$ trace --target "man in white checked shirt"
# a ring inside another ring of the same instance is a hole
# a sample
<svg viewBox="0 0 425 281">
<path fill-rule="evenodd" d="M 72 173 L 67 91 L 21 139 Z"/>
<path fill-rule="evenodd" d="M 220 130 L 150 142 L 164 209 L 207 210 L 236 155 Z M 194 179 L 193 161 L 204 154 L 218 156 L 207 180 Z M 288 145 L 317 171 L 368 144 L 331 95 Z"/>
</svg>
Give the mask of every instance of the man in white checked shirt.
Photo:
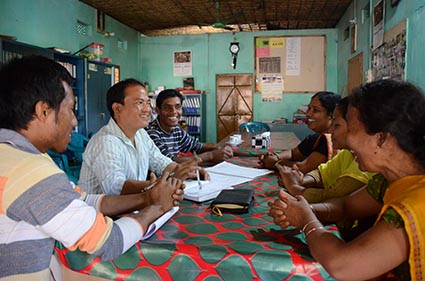
<svg viewBox="0 0 425 281">
<path fill-rule="evenodd" d="M 156 180 L 156 176 L 160 175 L 165 171 L 172 173 L 178 178 L 182 180 L 195 177 L 197 168 L 204 178 L 208 179 L 208 175 L 205 170 L 197 166 L 194 160 L 178 164 L 162 154 L 143 128 L 148 125 L 152 112 L 151 103 L 144 85 L 135 79 L 127 79 L 116 84 L 107 91 L 107 106 L 112 119 L 91 138 L 83 155 L 83 161 L 80 175 L 79 184 L 85 191 L 92 193 L 123 194 L 136 193 Z M 150 181 L 146 181 L 148 170 L 153 171 Z"/>
</svg>

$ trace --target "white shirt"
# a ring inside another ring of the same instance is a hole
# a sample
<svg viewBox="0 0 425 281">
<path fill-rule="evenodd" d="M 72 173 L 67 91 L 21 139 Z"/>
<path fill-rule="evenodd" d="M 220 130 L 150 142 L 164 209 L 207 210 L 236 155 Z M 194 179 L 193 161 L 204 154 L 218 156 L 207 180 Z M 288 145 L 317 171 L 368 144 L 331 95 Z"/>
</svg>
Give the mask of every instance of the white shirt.
<svg viewBox="0 0 425 281">
<path fill-rule="evenodd" d="M 104 193 L 109 194 L 120 195 L 124 182 L 128 179 L 145 181 L 147 177 L 148 170 L 152 171 L 158 176 L 162 174 L 164 169 L 173 161 L 171 159 L 163 155 L 151 139 L 144 129 L 138 130 L 135 136 L 136 147 L 134 147 L 130 139 L 126 137 L 124 133 L 112 118 L 111 118 L 107 125 L 103 127 L 91 138 L 83 155 L 83 161 L 79 181 L 79 186 L 88 193 L 97 194 Z"/>
</svg>

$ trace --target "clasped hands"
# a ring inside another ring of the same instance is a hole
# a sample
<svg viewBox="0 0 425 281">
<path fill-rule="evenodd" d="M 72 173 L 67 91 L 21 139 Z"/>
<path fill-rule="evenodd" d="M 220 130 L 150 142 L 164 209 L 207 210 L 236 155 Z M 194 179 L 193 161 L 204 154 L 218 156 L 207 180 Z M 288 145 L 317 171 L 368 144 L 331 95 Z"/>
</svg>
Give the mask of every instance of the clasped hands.
<svg viewBox="0 0 425 281">
<path fill-rule="evenodd" d="M 292 226 L 301 229 L 308 222 L 316 218 L 309 204 L 303 196 L 293 196 L 283 190 L 279 190 L 279 197 L 273 201 L 269 201 L 268 204 L 270 208 L 267 214 L 272 217 L 274 223 L 283 229 L 287 228 L 288 226 Z"/>
</svg>

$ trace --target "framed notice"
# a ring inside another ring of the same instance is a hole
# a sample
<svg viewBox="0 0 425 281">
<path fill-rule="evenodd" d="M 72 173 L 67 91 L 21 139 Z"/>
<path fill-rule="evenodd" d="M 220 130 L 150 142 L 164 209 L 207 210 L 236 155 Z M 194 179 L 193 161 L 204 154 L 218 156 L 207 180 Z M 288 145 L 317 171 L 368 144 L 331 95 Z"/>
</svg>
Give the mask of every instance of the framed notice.
<svg viewBox="0 0 425 281">
<path fill-rule="evenodd" d="M 284 82 L 284 88 L 282 83 L 282 91 L 293 93 L 313 93 L 325 90 L 326 86 L 326 63 L 325 59 L 326 43 L 326 35 L 319 35 L 314 36 L 254 37 L 255 51 L 255 69 L 256 91 L 262 93 L 262 83 L 265 81 L 269 82 L 268 77 L 279 77 L 280 81 Z M 273 91 L 274 101 L 278 100 L 276 92 L 276 87 L 273 87 Z"/>
</svg>

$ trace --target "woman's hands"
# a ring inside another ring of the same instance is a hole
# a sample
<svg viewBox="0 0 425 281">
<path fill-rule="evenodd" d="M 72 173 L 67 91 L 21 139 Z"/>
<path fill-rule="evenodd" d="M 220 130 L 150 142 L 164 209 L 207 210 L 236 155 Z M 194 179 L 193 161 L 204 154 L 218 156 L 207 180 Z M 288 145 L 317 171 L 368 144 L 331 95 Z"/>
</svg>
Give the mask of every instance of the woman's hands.
<svg viewBox="0 0 425 281">
<path fill-rule="evenodd" d="M 279 160 L 278 156 L 274 153 L 270 152 L 266 152 L 265 154 L 259 156 L 259 160 L 258 163 L 261 167 L 269 169 L 274 169 L 275 167 L 275 163 Z"/>
<path fill-rule="evenodd" d="M 309 205 L 309 204 L 302 196 L 298 196 L 294 197 L 288 193 L 287 193 L 280 189 L 279 194 L 279 198 L 272 201 L 268 202 L 269 208 L 268 215 L 272 217 L 275 224 L 279 226 L 283 229 L 287 228 L 289 226 L 300 228 L 304 227 L 306 223 L 312 220 L 317 219 Z"/>
</svg>

